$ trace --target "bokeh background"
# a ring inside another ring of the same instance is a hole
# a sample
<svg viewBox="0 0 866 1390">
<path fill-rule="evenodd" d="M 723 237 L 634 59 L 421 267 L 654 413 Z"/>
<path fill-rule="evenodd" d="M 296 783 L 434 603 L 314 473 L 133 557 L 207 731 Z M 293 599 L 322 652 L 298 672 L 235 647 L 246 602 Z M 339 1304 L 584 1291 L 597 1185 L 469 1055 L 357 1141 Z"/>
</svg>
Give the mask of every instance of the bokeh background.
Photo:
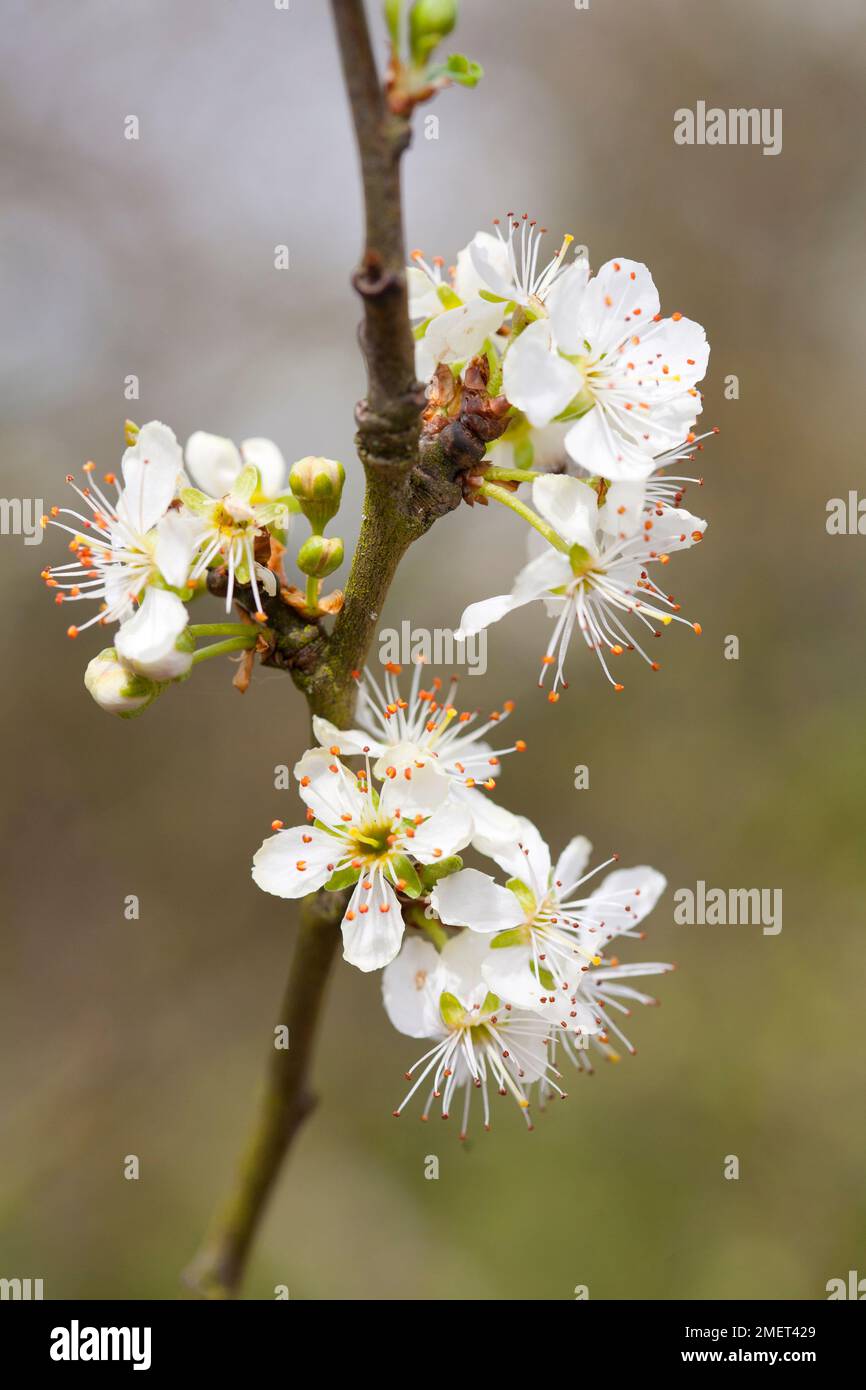
<svg viewBox="0 0 866 1390">
<path fill-rule="evenodd" d="M 315 1071 L 322 1104 L 298 1143 L 254 1252 L 246 1296 L 357 1299 L 567 1299 L 584 1283 L 593 1298 L 824 1298 L 827 1279 L 866 1267 L 864 1171 L 864 538 L 827 536 L 826 501 L 861 485 L 864 183 L 860 134 L 866 38 L 859 0 L 655 1 L 465 0 L 457 46 L 485 64 L 483 85 L 438 99 L 439 140 L 417 139 L 407 163 L 407 241 L 448 259 L 496 214 L 524 209 L 589 245 L 594 265 L 620 253 L 649 263 L 668 311 L 678 308 L 706 325 L 712 346 L 704 420 L 722 429 L 701 459 L 706 485 L 692 505 L 711 521 L 705 545 L 672 563 L 669 579 L 705 635 L 669 630 L 658 676 L 637 668 L 619 698 L 578 652 L 569 692 L 554 709 L 534 688 L 545 623 L 529 608 L 491 632 L 488 675 L 465 680 L 465 703 L 493 707 L 510 695 L 530 753 L 504 767 L 501 796 L 560 844 L 580 830 L 604 853 L 660 867 L 672 885 L 783 888 L 784 928 L 675 926 L 670 890 L 624 958 L 676 959 L 680 972 L 657 982 L 663 1006 L 631 1021 L 638 1056 L 580 1079 L 529 1136 L 510 1103 L 497 1106 L 494 1131 L 460 1147 L 455 1126 L 390 1118 L 417 1046 L 392 1030 L 380 1006 L 380 981 L 340 965 L 333 981 Z M 170 1298 L 231 1173 L 259 1083 L 294 939 L 293 909 L 252 886 L 248 861 L 275 816 L 291 819 L 295 793 L 274 790 L 274 770 L 306 747 L 305 708 L 286 677 L 261 670 L 243 699 L 230 686 L 230 663 L 211 663 L 132 724 L 105 717 L 84 693 L 81 672 L 99 637 L 72 643 L 37 574 L 63 547 L 4 535 L 3 741 L 0 1275 L 44 1278 L 46 1297 Z M 324 0 L 221 2 L 3 0 L 2 132 L 2 495 L 64 501 L 63 475 L 92 457 L 102 470 L 118 466 L 124 415 L 232 435 L 271 434 L 289 459 L 322 452 L 350 465 L 342 532 L 354 537 L 361 498 L 351 411 L 363 388 L 349 275 L 360 241 L 356 159 Z M 382 622 L 448 627 L 467 601 L 507 588 L 522 538 L 510 515 L 465 509 L 440 524 L 405 560 Z M 673 110 L 696 103 L 783 108 L 783 152 L 674 145 Z M 290 245 L 291 271 L 274 271 L 275 244 Z M 141 1158 L 140 1181 L 123 1179 L 126 1154 Z M 573 790 L 575 765 L 589 765 L 590 790 Z M 140 376 L 140 401 L 124 400 L 124 377 Z M 725 1155 L 740 1157 L 740 1181 L 724 1180 Z M 122 138 L 126 115 L 140 117 L 139 142 Z M 140 921 L 124 920 L 124 897 L 140 897 Z M 727 635 L 740 637 L 740 660 L 723 659 Z M 440 1157 L 439 1181 L 424 1180 L 427 1154 Z M 726 375 L 739 377 L 739 400 L 723 399 Z"/>
</svg>

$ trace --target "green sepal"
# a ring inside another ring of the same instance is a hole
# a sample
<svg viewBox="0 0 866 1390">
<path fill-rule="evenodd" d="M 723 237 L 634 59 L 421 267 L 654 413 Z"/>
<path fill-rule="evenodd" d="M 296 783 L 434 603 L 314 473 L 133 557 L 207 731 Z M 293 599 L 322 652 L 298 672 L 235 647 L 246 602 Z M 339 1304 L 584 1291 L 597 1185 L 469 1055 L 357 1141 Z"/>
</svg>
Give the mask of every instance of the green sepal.
<svg viewBox="0 0 866 1390">
<path fill-rule="evenodd" d="M 242 501 L 249 502 L 260 486 L 260 480 L 258 470 L 254 465 L 248 464 L 241 471 L 230 490 L 232 496 Z"/>
<path fill-rule="evenodd" d="M 559 422 L 565 422 L 580 419 L 590 411 L 596 404 L 595 399 L 585 385 L 569 403 L 554 419 Z M 576 365 L 580 364 L 580 358 L 568 357 L 567 360 L 571 361 Z"/>
<path fill-rule="evenodd" d="M 399 890 L 412 899 L 420 897 L 423 891 L 422 884 L 415 867 L 407 856 L 403 854 L 394 854 L 389 857 L 389 869 L 392 880 L 396 885 L 397 880 L 401 880 L 404 886 Z"/>
<path fill-rule="evenodd" d="M 465 1019 L 465 1009 L 455 995 L 449 992 L 444 992 L 440 995 L 439 1008 L 441 1016 L 446 1025 L 450 1027 L 458 1027 L 463 1026 Z"/>
<path fill-rule="evenodd" d="M 445 309 L 450 310 L 455 308 L 462 307 L 463 302 L 452 288 L 448 285 L 443 283 L 437 287 L 437 296 Z"/>
<path fill-rule="evenodd" d="M 556 991 L 556 983 L 554 978 L 550 971 L 545 967 L 537 967 L 534 960 L 529 962 L 530 970 L 536 977 L 541 985 L 550 991 Z"/>
<path fill-rule="evenodd" d="M 491 949 L 500 949 L 526 945 L 526 927 L 519 926 L 497 933 L 490 942 Z"/>
<path fill-rule="evenodd" d="M 187 509 L 196 515 L 205 515 L 214 506 L 214 500 L 196 488 L 190 487 L 181 490 L 180 497 Z"/>
<path fill-rule="evenodd" d="M 424 889 L 430 893 L 440 879 L 449 876 L 463 868 L 463 861 L 460 855 L 452 855 L 439 860 L 432 864 L 420 866 L 420 876 Z"/>
<path fill-rule="evenodd" d="M 324 888 L 329 891 L 338 891 L 355 884 L 358 880 L 362 871 L 349 866 L 345 868 L 336 870 L 325 884 Z"/>
<path fill-rule="evenodd" d="M 583 577 L 593 566 L 593 559 L 588 550 L 580 544 L 574 544 L 569 549 L 568 556 L 572 571 L 576 578 Z"/>
<path fill-rule="evenodd" d="M 528 915 L 534 914 L 537 906 L 535 897 L 530 888 L 519 878 L 513 877 L 506 882 L 506 886 L 517 898 L 521 906 Z"/>
</svg>

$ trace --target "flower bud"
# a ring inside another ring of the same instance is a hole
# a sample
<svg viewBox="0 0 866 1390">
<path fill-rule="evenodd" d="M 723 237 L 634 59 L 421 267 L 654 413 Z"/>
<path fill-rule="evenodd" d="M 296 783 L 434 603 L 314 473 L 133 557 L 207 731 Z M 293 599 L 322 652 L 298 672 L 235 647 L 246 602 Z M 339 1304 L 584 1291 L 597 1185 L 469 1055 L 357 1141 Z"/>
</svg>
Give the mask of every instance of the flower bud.
<svg viewBox="0 0 866 1390">
<path fill-rule="evenodd" d="M 315 534 L 320 534 L 327 523 L 338 511 L 345 477 L 343 465 L 339 461 L 313 456 L 307 456 L 293 464 L 289 476 L 290 489 Z"/>
<path fill-rule="evenodd" d="M 412 57 L 417 64 L 424 63 L 432 51 L 454 29 L 458 16 L 457 0 L 417 0 L 410 13 L 410 41 Z"/>
<path fill-rule="evenodd" d="M 342 564 L 344 556 L 344 547 L 342 539 L 311 535 L 301 548 L 297 557 L 297 564 L 302 573 L 317 578 L 322 578 L 332 573 Z"/>
<path fill-rule="evenodd" d="M 132 718 L 143 712 L 161 692 L 162 687 L 159 683 L 134 673 L 123 664 L 114 648 L 106 648 L 90 661 L 85 671 L 84 682 L 89 693 L 102 709 L 123 718 Z"/>
</svg>

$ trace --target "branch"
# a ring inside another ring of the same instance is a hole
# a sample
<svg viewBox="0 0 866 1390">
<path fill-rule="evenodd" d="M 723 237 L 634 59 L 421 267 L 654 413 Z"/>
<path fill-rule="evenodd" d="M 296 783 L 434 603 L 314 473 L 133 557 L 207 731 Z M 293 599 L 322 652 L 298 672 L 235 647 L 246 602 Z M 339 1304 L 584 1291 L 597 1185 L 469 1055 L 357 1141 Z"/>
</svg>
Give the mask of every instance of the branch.
<svg viewBox="0 0 866 1390">
<path fill-rule="evenodd" d="M 306 623 L 277 597 L 263 600 L 269 628 L 277 635 L 266 662 L 288 669 L 306 697 L 311 713 L 324 715 L 341 728 L 350 727 L 358 688 L 352 674 L 363 665 L 394 574 L 408 546 L 463 499 L 463 475 L 483 458 L 490 427 L 476 393 L 468 391 L 459 415 L 422 439 L 421 418 L 426 394 L 414 377 L 414 340 L 409 321 L 399 162 L 411 136 L 407 118 L 389 111 L 376 68 L 362 0 L 331 0 L 360 157 L 366 216 L 365 249 L 352 281 L 365 306 L 360 341 L 367 369 L 368 397 L 356 407 L 357 447 L 368 480 L 361 529 L 342 608 L 329 638 L 319 623 Z M 292 1140 L 311 1106 L 308 1088 L 309 1059 L 327 975 L 336 951 L 346 895 L 321 892 L 305 902 L 281 1020 L 290 1027 L 290 1050 L 275 1055 L 261 1113 L 230 1199 L 217 1220 L 212 1235 L 187 1275 L 187 1282 L 204 1298 L 234 1297 L 266 1201 Z M 235 597 L 248 611 L 253 597 L 242 588 Z M 208 585 L 218 590 L 222 578 L 214 575 Z"/>
<path fill-rule="evenodd" d="M 400 173 L 400 159 L 412 136 L 407 118 L 390 113 L 374 60 L 363 0 L 332 0 L 332 9 L 361 164 L 366 226 L 364 251 L 352 283 L 364 302 L 364 321 L 360 335 L 368 376 L 367 400 L 358 409 L 359 451 L 366 465 L 392 465 L 405 472 L 417 453 L 418 422 L 424 395 L 414 377 L 414 341 L 409 321 Z"/>
<path fill-rule="evenodd" d="M 219 1214 L 203 1247 L 184 1275 L 185 1283 L 203 1299 L 228 1299 L 237 1294 L 249 1250 L 269 1195 L 291 1143 L 316 1102 L 309 1089 L 310 1060 L 328 976 L 339 939 L 338 925 L 345 908 L 345 894 L 320 892 L 305 900 L 301 908 L 301 923 L 283 1003 L 277 1022 L 288 1028 L 288 1049 L 274 1049 L 258 1117 L 237 1174 L 234 1190 Z"/>
</svg>

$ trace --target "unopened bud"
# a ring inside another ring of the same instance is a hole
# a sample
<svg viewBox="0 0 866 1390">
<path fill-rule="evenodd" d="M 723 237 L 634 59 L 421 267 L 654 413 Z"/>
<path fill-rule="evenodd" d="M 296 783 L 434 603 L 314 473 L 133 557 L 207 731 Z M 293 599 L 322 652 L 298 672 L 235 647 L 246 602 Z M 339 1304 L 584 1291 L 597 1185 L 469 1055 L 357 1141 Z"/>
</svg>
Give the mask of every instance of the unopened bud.
<svg viewBox="0 0 866 1390">
<path fill-rule="evenodd" d="M 314 533 L 321 533 L 327 523 L 338 511 L 345 478 L 345 470 L 339 461 L 313 456 L 308 456 L 294 463 L 289 473 L 289 483 L 292 494 L 296 498 Z"/>
<path fill-rule="evenodd" d="M 315 578 L 322 578 L 333 573 L 342 564 L 344 556 L 344 546 L 341 538 L 332 538 L 319 535 L 311 535 L 301 548 L 297 557 L 297 564 L 302 573 Z"/>
<path fill-rule="evenodd" d="M 131 718 L 143 712 L 161 692 L 162 686 L 157 682 L 132 672 L 122 662 L 113 648 L 106 648 L 90 661 L 85 671 L 84 682 L 89 693 L 102 709 L 123 718 Z"/>
<path fill-rule="evenodd" d="M 457 0 L 417 0 L 410 13 L 410 46 L 413 60 L 419 64 L 424 63 L 432 51 L 454 29 L 458 16 Z"/>
</svg>

